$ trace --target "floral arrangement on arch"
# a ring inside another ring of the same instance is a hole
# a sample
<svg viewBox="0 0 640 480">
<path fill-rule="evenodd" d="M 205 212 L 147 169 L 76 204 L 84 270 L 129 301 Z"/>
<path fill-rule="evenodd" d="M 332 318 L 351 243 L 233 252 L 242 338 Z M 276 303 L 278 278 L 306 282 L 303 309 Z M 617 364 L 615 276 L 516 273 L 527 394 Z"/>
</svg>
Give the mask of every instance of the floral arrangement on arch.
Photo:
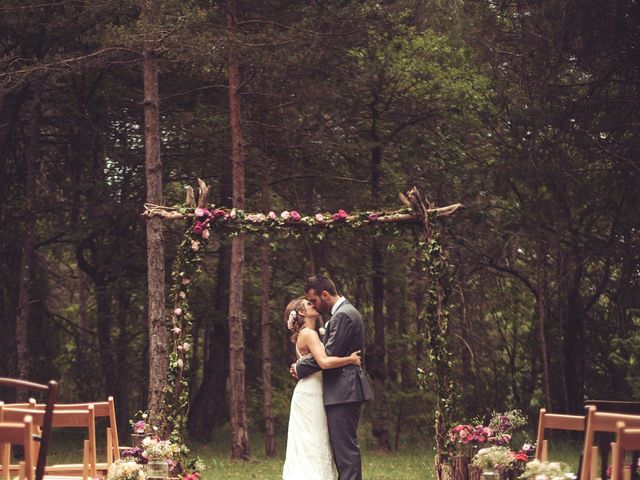
<svg viewBox="0 0 640 480">
<path fill-rule="evenodd" d="M 310 226 L 327 226 L 340 223 L 349 223 L 355 227 L 365 223 L 384 222 L 386 218 L 391 218 L 412 213 L 412 209 L 404 208 L 391 212 L 363 211 L 348 213 L 344 208 L 332 213 L 328 212 L 304 215 L 296 210 L 284 210 L 278 214 L 274 210 L 267 213 L 250 213 L 234 208 L 228 209 L 212 207 L 210 208 L 199 207 L 194 209 L 195 220 L 192 232 L 196 238 L 208 239 L 210 235 L 210 229 L 214 226 L 228 226 L 250 230 L 260 227 L 270 228 L 303 224 Z M 200 247 L 200 242 L 194 240 L 191 247 L 197 251 Z"/>
</svg>

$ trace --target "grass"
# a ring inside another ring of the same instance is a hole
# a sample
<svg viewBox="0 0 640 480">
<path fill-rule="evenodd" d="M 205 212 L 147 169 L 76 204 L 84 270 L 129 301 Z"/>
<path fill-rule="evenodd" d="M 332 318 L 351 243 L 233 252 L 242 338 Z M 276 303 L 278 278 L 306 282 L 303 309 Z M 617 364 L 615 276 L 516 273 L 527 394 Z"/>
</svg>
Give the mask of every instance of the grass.
<svg viewBox="0 0 640 480">
<path fill-rule="evenodd" d="M 205 445 L 193 445 L 193 452 L 199 455 L 209 466 L 203 474 L 203 480 L 236 479 L 281 480 L 285 449 L 284 442 L 279 442 L 278 449 L 278 456 L 274 458 L 265 458 L 263 443 L 254 437 L 253 452 L 250 461 L 230 461 L 229 449 L 226 440 L 224 446 L 216 443 Z M 434 478 L 433 465 L 434 458 L 432 449 L 427 446 L 423 448 L 417 447 L 404 447 L 397 452 L 389 453 L 383 452 L 363 446 L 362 453 L 363 479 L 371 480 L 401 479 L 414 480 L 430 480 Z"/>
<path fill-rule="evenodd" d="M 215 432 L 213 440 L 206 442 L 187 441 L 193 454 L 200 456 L 207 466 L 202 476 L 202 480 L 228 480 L 241 479 L 280 480 L 286 447 L 286 438 L 283 436 L 277 439 L 278 454 L 277 458 L 266 458 L 264 454 L 264 437 L 256 433 L 250 436 L 252 454 L 250 461 L 234 461 L 230 459 L 229 435 L 228 428 Z M 390 453 L 378 451 L 372 447 L 369 439 L 363 438 L 362 447 L 363 477 L 369 480 L 405 479 L 410 480 L 433 480 L 434 453 L 430 445 L 424 444 L 401 445 L 397 452 Z M 82 453 L 80 446 L 82 437 L 72 432 L 67 432 L 56 436 L 55 431 L 52 440 L 48 463 L 76 463 L 81 461 Z M 104 458 L 104 442 L 98 442 L 98 460 Z"/>
<path fill-rule="evenodd" d="M 215 432 L 214 438 L 208 442 L 188 441 L 193 454 L 201 457 L 208 467 L 203 473 L 202 480 L 232 480 L 237 479 L 280 480 L 286 446 L 286 439 L 283 435 L 277 440 L 278 454 L 277 458 L 266 458 L 264 454 L 264 438 L 259 434 L 251 434 L 250 439 L 252 453 L 250 461 L 234 461 L 230 460 L 229 433 L 227 429 Z M 401 444 L 398 451 L 389 453 L 377 450 L 373 446 L 373 441 L 362 431 L 361 437 L 362 441 L 363 478 L 370 480 L 434 480 L 434 453 L 432 448 L 427 442 L 413 442 Z M 81 450 L 76 446 L 81 444 L 80 439 L 68 435 L 53 438 L 49 463 L 63 463 L 78 462 L 81 457 Z M 581 443 L 574 441 L 561 439 L 550 441 L 549 456 L 551 460 L 567 463 L 573 472 L 577 472 Z M 98 446 L 99 459 L 104 457 L 104 444 Z"/>
</svg>

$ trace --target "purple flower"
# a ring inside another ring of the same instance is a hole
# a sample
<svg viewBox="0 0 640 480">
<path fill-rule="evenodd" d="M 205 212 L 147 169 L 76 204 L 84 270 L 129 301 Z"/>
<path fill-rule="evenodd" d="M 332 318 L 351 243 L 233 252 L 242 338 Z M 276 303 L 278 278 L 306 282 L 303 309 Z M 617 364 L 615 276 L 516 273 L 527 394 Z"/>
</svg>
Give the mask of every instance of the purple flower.
<svg viewBox="0 0 640 480">
<path fill-rule="evenodd" d="M 140 421 L 135 422 L 134 427 L 134 432 L 140 434 L 140 433 L 144 433 L 146 424 L 143 420 L 138 420 Z"/>
</svg>

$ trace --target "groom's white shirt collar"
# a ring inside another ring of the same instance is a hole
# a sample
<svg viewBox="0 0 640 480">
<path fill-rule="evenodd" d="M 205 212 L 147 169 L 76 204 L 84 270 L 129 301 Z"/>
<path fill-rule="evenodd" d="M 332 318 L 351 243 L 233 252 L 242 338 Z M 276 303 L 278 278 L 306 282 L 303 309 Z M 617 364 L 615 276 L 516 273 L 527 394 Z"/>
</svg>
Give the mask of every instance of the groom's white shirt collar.
<svg viewBox="0 0 640 480">
<path fill-rule="evenodd" d="M 331 315 L 335 314 L 336 311 L 342 303 L 344 303 L 346 299 L 344 296 L 341 296 L 336 302 L 333 306 L 331 310 Z"/>
</svg>

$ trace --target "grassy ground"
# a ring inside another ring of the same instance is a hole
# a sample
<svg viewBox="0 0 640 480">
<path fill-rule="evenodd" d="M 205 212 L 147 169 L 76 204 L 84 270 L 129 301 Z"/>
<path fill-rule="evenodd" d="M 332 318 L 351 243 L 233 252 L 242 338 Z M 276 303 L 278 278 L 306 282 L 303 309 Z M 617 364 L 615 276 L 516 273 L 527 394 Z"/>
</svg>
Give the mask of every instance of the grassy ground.
<svg viewBox="0 0 640 480">
<path fill-rule="evenodd" d="M 226 444 L 222 449 L 214 445 L 200 446 L 194 445 L 193 451 L 202 457 L 209 467 L 203 474 L 204 480 L 230 479 L 246 479 L 279 480 L 281 476 L 284 459 L 284 447 L 279 445 L 279 456 L 274 459 L 268 459 L 264 456 L 262 443 L 253 445 L 254 452 L 250 461 L 229 461 L 229 449 Z M 363 470 L 363 477 L 369 480 L 403 479 L 412 480 L 430 480 L 434 478 L 433 471 L 433 453 L 431 447 L 419 448 L 412 448 L 406 447 L 394 453 L 385 453 L 364 447 L 362 452 Z"/>
<path fill-rule="evenodd" d="M 216 433 L 213 440 L 207 443 L 189 442 L 193 454 L 201 457 L 207 465 L 207 470 L 203 472 L 203 480 L 232 480 L 237 479 L 280 480 L 286 446 L 284 437 L 278 438 L 278 456 L 274 460 L 264 457 L 264 440 L 259 434 L 253 434 L 250 438 L 252 453 L 250 461 L 230 461 L 229 432 L 225 430 Z M 370 439 L 364 438 L 362 444 L 363 478 L 370 480 L 434 480 L 434 455 L 432 447 L 425 443 L 414 443 L 401 445 L 397 452 L 388 453 L 379 451 L 374 448 Z M 75 446 L 80 444 L 79 439 L 66 436 L 61 438 L 53 438 L 50 463 L 59 463 L 78 462 L 81 457 L 81 450 Z M 578 442 L 562 440 L 550 443 L 549 450 L 550 459 L 567 463 L 575 473 L 577 468 L 581 446 Z M 104 445 L 99 445 L 99 458 L 103 457 Z"/>
<path fill-rule="evenodd" d="M 200 456 L 208 467 L 203 473 L 202 480 L 230 480 L 239 479 L 280 480 L 286 446 L 284 437 L 278 439 L 278 457 L 271 459 L 264 456 L 264 438 L 258 434 L 250 435 L 252 452 L 250 461 L 230 461 L 229 432 L 225 430 L 216 433 L 213 440 L 206 443 L 188 441 L 193 454 Z M 369 441 L 364 440 L 362 449 L 363 475 L 367 480 L 405 479 L 410 480 L 433 480 L 433 449 L 428 445 L 402 445 L 397 452 L 391 453 L 380 452 L 367 445 Z M 75 463 L 80 461 L 82 454 L 80 447 L 82 438 L 67 434 L 52 438 L 51 448 L 48 463 Z M 104 441 L 98 444 L 98 459 L 104 458 Z"/>
</svg>

